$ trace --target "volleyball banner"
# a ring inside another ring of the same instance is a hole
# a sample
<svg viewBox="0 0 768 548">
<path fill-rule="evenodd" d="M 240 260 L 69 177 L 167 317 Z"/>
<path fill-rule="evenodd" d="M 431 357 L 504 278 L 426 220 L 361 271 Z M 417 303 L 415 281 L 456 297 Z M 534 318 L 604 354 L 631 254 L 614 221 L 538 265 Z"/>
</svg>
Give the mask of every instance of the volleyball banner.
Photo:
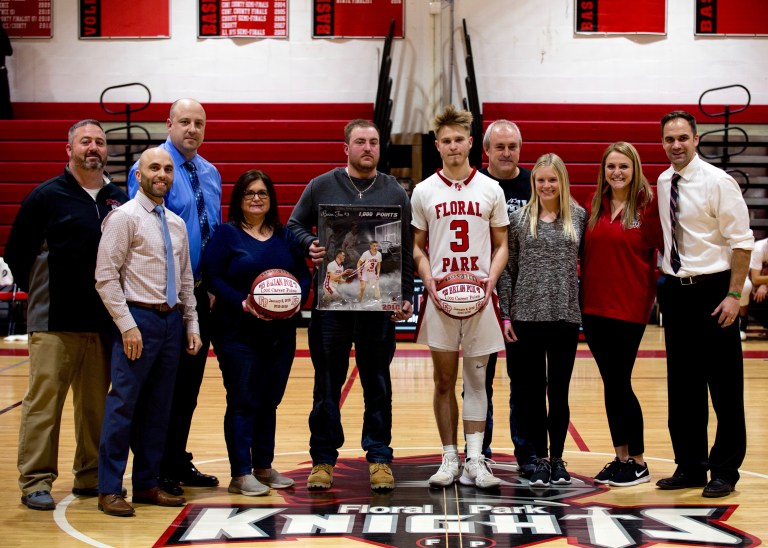
<svg viewBox="0 0 768 548">
<path fill-rule="evenodd" d="M 395 21 L 394 37 L 404 38 L 404 5 L 402 0 L 313 0 L 313 38 L 384 38 L 388 36 L 391 22 Z"/>
<path fill-rule="evenodd" d="M 593 34 L 597 33 L 612 34 L 666 34 L 666 0 L 575 0 L 575 33 L 580 34 Z"/>
<path fill-rule="evenodd" d="M 768 36 L 768 2 L 764 0 L 696 0 L 696 16 L 695 27 L 697 35 L 730 35 L 753 36 Z"/>
<path fill-rule="evenodd" d="M 286 38 L 288 34 L 288 0 L 199 0 L 199 11 L 198 38 L 220 38 L 224 37 L 233 38 Z"/>
<path fill-rule="evenodd" d="M 52 38 L 52 0 L 0 0 L 0 20 L 10 38 Z"/>
<path fill-rule="evenodd" d="M 140 38 L 170 38 L 170 0 L 132 0 L 128 3 L 124 0 L 79 0 L 79 39 Z"/>
</svg>

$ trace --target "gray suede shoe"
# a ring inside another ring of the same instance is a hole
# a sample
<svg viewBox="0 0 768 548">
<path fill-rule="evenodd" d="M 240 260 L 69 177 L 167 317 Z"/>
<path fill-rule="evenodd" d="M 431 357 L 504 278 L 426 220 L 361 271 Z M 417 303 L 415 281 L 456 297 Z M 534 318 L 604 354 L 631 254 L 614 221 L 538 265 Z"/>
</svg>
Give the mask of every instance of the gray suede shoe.
<svg viewBox="0 0 768 548">
<path fill-rule="evenodd" d="M 294 485 L 294 480 L 281 474 L 272 468 L 270 469 L 268 474 L 262 475 L 254 474 L 257 480 L 268 487 L 275 489 L 284 489 Z"/>
</svg>

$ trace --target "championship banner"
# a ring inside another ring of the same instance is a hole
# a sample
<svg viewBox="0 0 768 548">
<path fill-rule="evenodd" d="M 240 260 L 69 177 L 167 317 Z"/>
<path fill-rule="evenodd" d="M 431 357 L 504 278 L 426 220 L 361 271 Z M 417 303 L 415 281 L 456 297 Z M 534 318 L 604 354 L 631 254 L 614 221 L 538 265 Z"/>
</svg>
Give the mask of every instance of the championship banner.
<svg viewBox="0 0 768 548">
<path fill-rule="evenodd" d="M 580 34 L 593 34 L 597 33 L 612 34 L 666 34 L 666 0 L 575 0 L 575 33 Z"/>
<path fill-rule="evenodd" d="M 320 245 L 326 248 L 325 260 L 319 267 L 317 290 L 317 308 L 322 310 L 397 311 L 402 307 L 402 212 L 400 206 L 368 206 L 320 205 L 317 232 Z"/>
<path fill-rule="evenodd" d="M 10 38 L 52 38 L 52 0 L 0 0 L 0 20 L 4 25 L 6 32 Z"/>
<path fill-rule="evenodd" d="M 219 38 L 223 37 L 234 38 L 288 38 L 288 0 L 198 0 L 199 4 L 198 38 Z"/>
<path fill-rule="evenodd" d="M 752 36 L 768 36 L 768 2 L 764 0 L 696 0 L 695 35 L 729 35 Z"/>
<path fill-rule="evenodd" d="M 79 39 L 141 38 L 170 38 L 170 0 L 132 0 L 128 3 L 124 0 L 79 0 Z"/>
<path fill-rule="evenodd" d="M 313 0 L 313 38 L 386 38 L 389 33 L 391 21 L 395 21 L 394 38 L 404 38 L 404 6 L 402 0 Z"/>
</svg>

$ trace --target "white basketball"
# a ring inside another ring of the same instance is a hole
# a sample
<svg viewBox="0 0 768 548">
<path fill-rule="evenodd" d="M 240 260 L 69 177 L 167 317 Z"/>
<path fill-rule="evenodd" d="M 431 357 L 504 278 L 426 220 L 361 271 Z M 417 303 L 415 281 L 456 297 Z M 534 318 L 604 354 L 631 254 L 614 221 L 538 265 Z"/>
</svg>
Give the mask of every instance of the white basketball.
<svg viewBox="0 0 768 548">
<path fill-rule="evenodd" d="M 485 297 L 484 288 L 478 277 L 469 272 L 460 271 L 449 273 L 439 282 L 436 287 L 442 310 L 448 316 L 458 319 L 465 319 L 472 316 L 478 312 Z"/>
<path fill-rule="evenodd" d="M 291 273 L 281 269 L 271 269 L 261 273 L 253 282 L 249 298 L 253 306 L 261 315 L 275 319 L 283 319 L 292 316 L 301 305 L 301 286 Z"/>
</svg>

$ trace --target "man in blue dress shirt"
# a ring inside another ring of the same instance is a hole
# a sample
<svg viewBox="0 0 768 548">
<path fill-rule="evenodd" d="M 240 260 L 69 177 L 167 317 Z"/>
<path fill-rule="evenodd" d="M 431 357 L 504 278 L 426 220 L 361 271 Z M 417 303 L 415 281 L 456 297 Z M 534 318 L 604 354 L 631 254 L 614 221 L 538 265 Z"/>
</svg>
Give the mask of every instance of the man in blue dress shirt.
<svg viewBox="0 0 768 548">
<path fill-rule="evenodd" d="M 178 99 L 171 107 L 167 122 L 168 138 L 160 147 L 169 152 L 174 164 L 174 184 L 165 198 L 166 207 L 184 219 L 188 232 L 191 264 L 195 281 L 195 293 L 202 348 L 196 355 L 181 354 L 174 391 L 172 409 L 161 470 L 160 486 L 169 493 L 180 496 L 183 492 L 180 485 L 210 487 L 218 485 L 218 478 L 199 472 L 192 462 L 192 455 L 186 449 L 191 423 L 204 373 L 210 342 L 210 301 L 207 290 L 202 283 L 201 258 L 207 242 L 215 229 L 221 222 L 221 201 L 222 183 L 219 171 L 197 153 L 204 140 L 207 115 L 202 105 L 194 99 Z M 139 189 L 136 177 L 128 177 L 129 194 L 132 199 Z M 129 172 L 134 173 L 138 166 L 138 161 Z"/>
</svg>

